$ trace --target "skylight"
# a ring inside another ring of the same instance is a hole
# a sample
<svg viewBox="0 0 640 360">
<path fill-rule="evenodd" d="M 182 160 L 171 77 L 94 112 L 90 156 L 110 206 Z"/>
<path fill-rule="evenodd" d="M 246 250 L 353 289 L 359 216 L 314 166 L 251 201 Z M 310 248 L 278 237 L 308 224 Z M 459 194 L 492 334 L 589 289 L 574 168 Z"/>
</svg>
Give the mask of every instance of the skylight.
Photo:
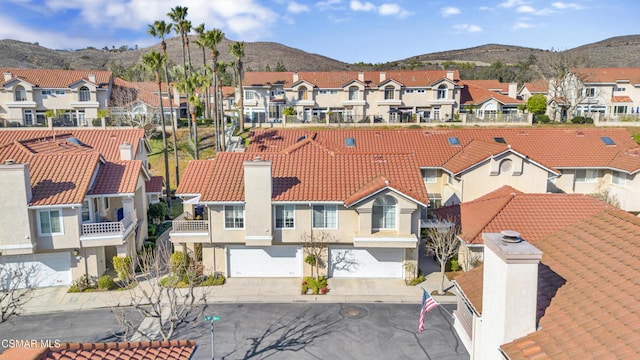
<svg viewBox="0 0 640 360">
<path fill-rule="evenodd" d="M 449 144 L 453 146 L 458 146 L 460 145 L 460 141 L 459 138 L 455 137 L 449 137 L 448 140 Z"/>
<path fill-rule="evenodd" d="M 606 146 L 607 145 L 616 145 L 615 143 L 610 137 L 606 136 L 601 136 L 600 138 Z"/>
<path fill-rule="evenodd" d="M 350 137 L 345 139 L 345 146 L 350 147 L 355 147 L 355 138 Z"/>
<path fill-rule="evenodd" d="M 506 140 L 502 137 L 494 137 L 494 141 L 497 143 L 499 143 L 506 144 Z"/>
</svg>

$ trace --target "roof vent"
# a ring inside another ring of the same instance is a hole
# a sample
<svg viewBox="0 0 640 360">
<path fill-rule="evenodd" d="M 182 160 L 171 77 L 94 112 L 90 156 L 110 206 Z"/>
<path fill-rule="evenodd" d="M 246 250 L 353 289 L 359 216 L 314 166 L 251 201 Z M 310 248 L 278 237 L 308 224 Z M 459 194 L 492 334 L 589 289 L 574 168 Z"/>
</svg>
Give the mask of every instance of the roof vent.
<svg viewBox="0 0 640 360">
<path fill-rule="evenodd" d="M 6 160 L 5 161 L 5 165 L 13 165 L 15 164 L 15 160 L 13 159 L 8 159 Z"/>
<path fill-rule="evenodd" d="M 82 145 L 81 141 L 78 139 L 74 137 L 70 137 L 66 139 L 67 141 L 76 145 Z"/>
<path fill-rule="evenodd" d="M 502 241 L 508 243 L 518 243 L 522 241 L 521 237 L 519 232 L 512 230 L 504 230 L 499 233 L 502 235 Z"/>
<path fill-rule="evenodd" d="M 355 147 L 356 140 L 355 139 L 355 138 L 350 137 L 345 139 L 345 146 L 350 147 Z"/>
<path fill-rule="evenodd" d="M 308 138 L 307 135 L 303 135 L 299 137 L 296 141 L 297 142 L 295 143 L 300 142 L 307 139 Z"/>
</svg>

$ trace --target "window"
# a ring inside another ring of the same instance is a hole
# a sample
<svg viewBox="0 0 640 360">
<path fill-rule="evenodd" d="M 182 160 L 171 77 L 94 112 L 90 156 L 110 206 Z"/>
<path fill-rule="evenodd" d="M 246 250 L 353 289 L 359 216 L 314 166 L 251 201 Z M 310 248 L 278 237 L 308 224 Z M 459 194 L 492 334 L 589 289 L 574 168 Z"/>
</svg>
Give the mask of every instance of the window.
<svg viewBox="0 0 640 360">
<path fill-rule="evenodd" d="M 448 140 L 449 144 L 453 146 L 458 146 L 460 145 L 460 141 L 459 138 L 455 137 L 449 137 Z"/>
<path fill-rule="evenodd" d="M 601 138 L 600 136 L 601 141 L 606 145 L 616 145 L 614 141 L 610 137 L 606 136 L 602 136 Z"/>
<path fill-rule="evenodd" d="M 494 137 L 494 142 L 504 144 L 506 144 L 506 140 L 502 137 Z"/>
<path fill-rule="evenodd" d="M 295 215 L 294 217 L 295 209 L 295 205 L 275 205 L 275 227 L 278 229 L 293 229 L 295 226 Z"/>
<path fill-rule="evenodd" d="M 437 92 L 437 99 L 446 99 L 447 95 L 447 86 L 443 84 L 439 86 Z"/>
<path fill-rule="evenodd" d="M 62 218 L 60 210 L 43 210 L 38 212 L 38 227 L 40 235 L 58 235 L 63 234 Z"/>
<path fill-rule="evenodd" d="M 594 183 L 597 181 L 597 177 L 598 175 L 597 170 L 593 169 L 577 169 L 575 175 L 575 182 L 578 183 Z"/>
<path fill-rule="evenodd" d="M 104 197 L 103 200 L 103 205 L 105 209 L 109 209 L 109 199 L 108 197 Z"/>
<path fill-rule="evenodd" d="M 53 91 L 54 95 L 64 95 L 65 93 L 65 91 L 63 90 L 55 90 Z"/>
<path fill-rule="evenodd" d="M 437 181 L 437 169 L 422 169 L 422 173 L 423 179 L 425 183 L 436 183 Z"/>
<path fill-rule="evenodd" d="M 225 206 L 224 209 L 225 215 L 224 213 L 225 221 L 225 229 L 244 229 L 244 205 L 233 205 L 231 206 Z"/>
<path fill-rule="evenodd" d="M 81 126 L 87 126 L 88 124 L 86 120 L 85 111 L 83 110 L 79 110 L 77 114 L 78 120 L 78 125 Z"/>
<path fill-rule="evenodd" d="M 338 90 L 330 90 L 330 94 L 333 95 L 334 95 L 338 94 Z"/>
<path fill-rule="evenodd" d="M 349 100 L 359 100 L 359 88 L 355 86 L 353 86 L 349 88 Z"/>
<path fill-rule="evenodd" d="M 306 100 L 308 99 L 308 95 L 307 88 L 303 86 L 298 89 L 298 100 Z"/>
<path fill-rule="evenodd" d="M 23 86 L 16 86 L 15 90 L 14 91 L 14 100 L 17 101 L 25 101 L 27 100 L 26 96 L 26 92 Z"/>
<path fill-rule="evenodd" d="M 441 194 L 428 194 L 429 202 L 427 210 L 427 214 L 426 218 L 429 220 L 437 220 L 437 217 L 435 215 L 434 210 L 442 206 L 442 199 Z"/>
<path fill-rule="evenodd" d="M 322 95 L 323 95 L 327 94 L 327 90 L 319 90 L 319 91 L 318 93 Z"/>
<path fill-rule="evenodd" d="M 83 102 L 87 102 L 90 101 L 90 92 L 88 88 L 84 86 L 79 89 L 79 101 Z"/>
<path fill-rule="evenodd" d="M 619 92 L 625 92 L 626 90 L 626 88 L 624 87 L 620 87 L 616 86 L 614 89 L 614 91 Z"/>
<path fill-rule="evenodd" d="M 614 106 L 613 109 L 614 114 L 626 114 L 627 112 L 627 108 L 629 108 L 625 105 L 626 106 L 617 105 L 619 106 Z"/>
<path fill-rule="evenodd" d="M 316 229 L 337 229 L 337 205 L 313 205 L 312 210 L 312 227 Z"/>
<path fill-rule="evenodd" d="M 587 97 L 594 97 L 595 95 L 595 88 L 591 87 L 584 89 L 584 95 Z"/>
<path fill-rule="evenodd" d="M 414 93 L 414 90 L 412 89 L 406 89 L 403 91 L 407 94 L 411 94 Z"/>
<path fill-rule="evenodd" d="M 373 223 L 371 228 L 374 230 L 387 230 L 396 228 L 396 200 L 392 196 L 387 195 L 381 196 L 376 199 L 373 205 L 372 218 Z"/>
<path fill-rule="evenodd" d="M 244 95 L 245 100 L 254 100 L 255 98 L 255 93 L 256 92 L 247 90 Z"/>
<path fill-rule="evenodd" d="M 612 171 L 612 174 L 611 183 L 615 185 L 622 186 L 626 186 L 626 182 L 627 176 L 623 172 L 617 171 Z"/>
<path fill-rule="evenodd" d="M 45 96 L 52 95 L 52 91 L 50 90 L 41 90 L 41 95 Z"/>
<path fill-rule="evenodd" d="M 426 93 L 426 89 L 419 89 L 418 88 L 417 93 Z"/>
<path fill-rule="evenodd" d="M 395 90 L 393 86 L 386 86 L 384 90 L 384 99 L 386 100 L 390 100 L 394 99 L 394 94 Z"/>
<path fill-rule="evenodd" d="M 82 222 L 89 222 L 91 219 L 90 205 L 89 200 L 84 200 L 82 204 L 81 212 L 81 216 Z"/>
<path fill-rule="evenodd" d="M 25 109 L 23 115 L 24 125 L 33 125 L 33 111 L 29 109 Z"/>
</svg>

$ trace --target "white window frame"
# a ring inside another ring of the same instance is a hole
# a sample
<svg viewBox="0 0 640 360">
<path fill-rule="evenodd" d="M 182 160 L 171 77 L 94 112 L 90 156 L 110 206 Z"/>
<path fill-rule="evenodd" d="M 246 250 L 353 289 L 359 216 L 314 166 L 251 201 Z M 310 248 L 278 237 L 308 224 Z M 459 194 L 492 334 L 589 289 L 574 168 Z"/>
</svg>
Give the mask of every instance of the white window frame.
<svg viewBox="0 0 640 360">
<path fill-rule="evenodd" d="M 44 89 L 42 90 L 41 91 L 41 95 L 44 96 L 52 95 L 52 90 L 50 89 Z"/>
<path fill-rule="evenodd" d="M 55 90 L 52 92 L 56 95 L 65 95 L 65 91 L 63 90 Z"/>
<path fill-rule="evenodd" d="M 24 109 L 23 112 L 23 119 L 24 125 L 34 125 L 34 119 L 33 110 L 29 109 Z"/>
<path fill-rule="evenodd" d="M 389 85 L 384 88 L 384 99 L 387 100 L 394 100 L 395 96 L 395 89 L 394 87 Z"/>
<path fill-rule="evenodd" d="M 426 93 L 426 89 L 419 89 L 418 88 L 417 93 Z"/>
<path fill-rule="evenodd" d="M 389 195 L 385 195 L 376 199 L 372 207 L 372 231 L 397 230 L 398 218 L 398 211 L 397 200 L 393 197 Z M 394 203 L 384 204 L 380 204 L 379 201 L 382 201 L 387 199 Z M 381 216 L 379 224 L 376 224 L 376 214 L 379 214 Z"/>
<path fill-rule="evenodd" d="M 52 209 L 50 210 L 38 210 L 36 214 L 37 219 L 38 233 L 41 236 L 47 236 L 64 235 L 64 228 L 63 213 L 62 209 Z M 41 214 L 48 214 L 49 223 L 51 227 L 51 213 L 56 212 L 58 213 L 59 231 L 55 232 L 44 232 L 42 227 L 41 218 Z"/>
<path fill-rule="evenodd" d="M 312 229 L 338 229 L 338 214 L 337 205 L 312 205 L 311 214 Z M 322 208 L 323 222 L 322 226 L 318 226 L 315 222 L 314 212 L 316 211 L 316 207 L 318 209 Z M 331 221 L 329 220 L 334 220 L 334 227 L 328 227 L 327 224 Z M 334 219 L 330 219 L 329 216 L 333 213 Z"/>
<path fill-rule="evenodd" d="M 437 99 L 446 99 L 447 97 L 447 91 L 448 89 L 446 85 L 442 84 L 437 89 Z"/>
<path fill-rule="evenodd" d="M 89 102 L 91 99 L 91 94 L 89 88 L 85 86 L 81 86 L 78 92 L 79 100 L 81 102 Z"/>
<path fill-rule="evenodd" d="M 332 95 L 334 95 L 338 94 L 338 90 L 331 90 L 328 92 Z"/>
<path fill-rule="evenodd" d="M 596 183 L 598 178 L 598 170 L 596 169 L 577 169 L 575 172 L 575 183 Z"/>
<path fill-rule="evenodd" d="M 627 174 L 623 173 L 624 172 L 612 170 L 611 177 L 611 184 L 619 186 L 624 187 L 626 186 L 627 176 Z"/>
<path fill-rule="evenodd" d="M 414 89 L 406 89 L 404 90 L 405 94 L 410 94 L 414 93 Z"/>
<path fill-rule="evenodd" d="M 244 205 L 225 205 L 224 208 L 223 220 L 224 222 L 224 230 L 244 230 L 246 225 L 245 220 L 245 210 Z M 232 226 L 228 226 L 227 220 L 227 215 L 230 211 L 232 216 L 231 220 L 233 221 Z M 237 224 L 240 219 L 243 222 L 241 227 Z M 237 216 L 241 213 L 241 218 Z"/>
<path fill-rule="evenodd" d="M 587 97 L 595 97 L 596 90 L 595 87 L 586 87 L 584 90 L 584 96 Z"/>
<path fill-rule="evenodd" d="M 255 100 L 256 96 L 255 91 L 251 90 L 245 90 L 244 93 L 244 99 L 247 100 Z"/>
<path fill-rule="evenodd" d="M 295 229 L 295 205 L 274 205 L 274 228 L 282 230 L 288 230 Z M 280 213 L 282 217 L 282 224 L 278 225 L 278 219 Z"/>
<path fill-rule="evenodd" d="M 348 90 L 348 96 L 350 101 L 359 100 L 359 91 L 360 89 L 356 86 L 350 86 Z"/>
<path fill-rule="evenodd" d="M 23 86 L 19 85 L 14 89 L 14 101 L 18 102 L 27 101 L 27 97 L 26 90 Z"/>
<path fill-rule="evenodd" d="M 423 180 L 426 183 L 437 183 L 438 173 L 437 169 L 421 169 Z"/>
<path fill-rule="evenodd" d="M 82 204 L 80 214 L 80 218 L 82 223 L 87 223 L 92 222 L 92 213 L 93 215 L 92 206 L 92 202 L 88 200 L 90 199 L 85 199 Z M 86 213 L 87 218 L 85 221 L 84 217 Z"/>
</svg>

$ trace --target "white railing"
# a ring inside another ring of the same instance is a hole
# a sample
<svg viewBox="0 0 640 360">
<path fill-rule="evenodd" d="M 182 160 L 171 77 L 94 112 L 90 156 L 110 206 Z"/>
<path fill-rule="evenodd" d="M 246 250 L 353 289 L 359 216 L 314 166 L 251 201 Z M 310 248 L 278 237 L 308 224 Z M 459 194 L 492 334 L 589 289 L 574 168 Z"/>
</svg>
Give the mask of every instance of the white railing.
<svg viewBox="0 0 640 360">
<path fill-rule="evenodd" d="M 133 221 L 131 214 L 127 214 L 121 221 L 117 222 L 111 222 L 89 223 L 82 224 L 82 235 L 86 236 L 99 235 L 124 234 L 127 229 L 132 225 Z"/>
<path fill-rule="evenodd" d="M 209 232 L 209 223 L 207 219 L 201 220 L 189 220 L 189 214 L 183 213 L 172 221 L 172 232 Z"/>
</svg>

